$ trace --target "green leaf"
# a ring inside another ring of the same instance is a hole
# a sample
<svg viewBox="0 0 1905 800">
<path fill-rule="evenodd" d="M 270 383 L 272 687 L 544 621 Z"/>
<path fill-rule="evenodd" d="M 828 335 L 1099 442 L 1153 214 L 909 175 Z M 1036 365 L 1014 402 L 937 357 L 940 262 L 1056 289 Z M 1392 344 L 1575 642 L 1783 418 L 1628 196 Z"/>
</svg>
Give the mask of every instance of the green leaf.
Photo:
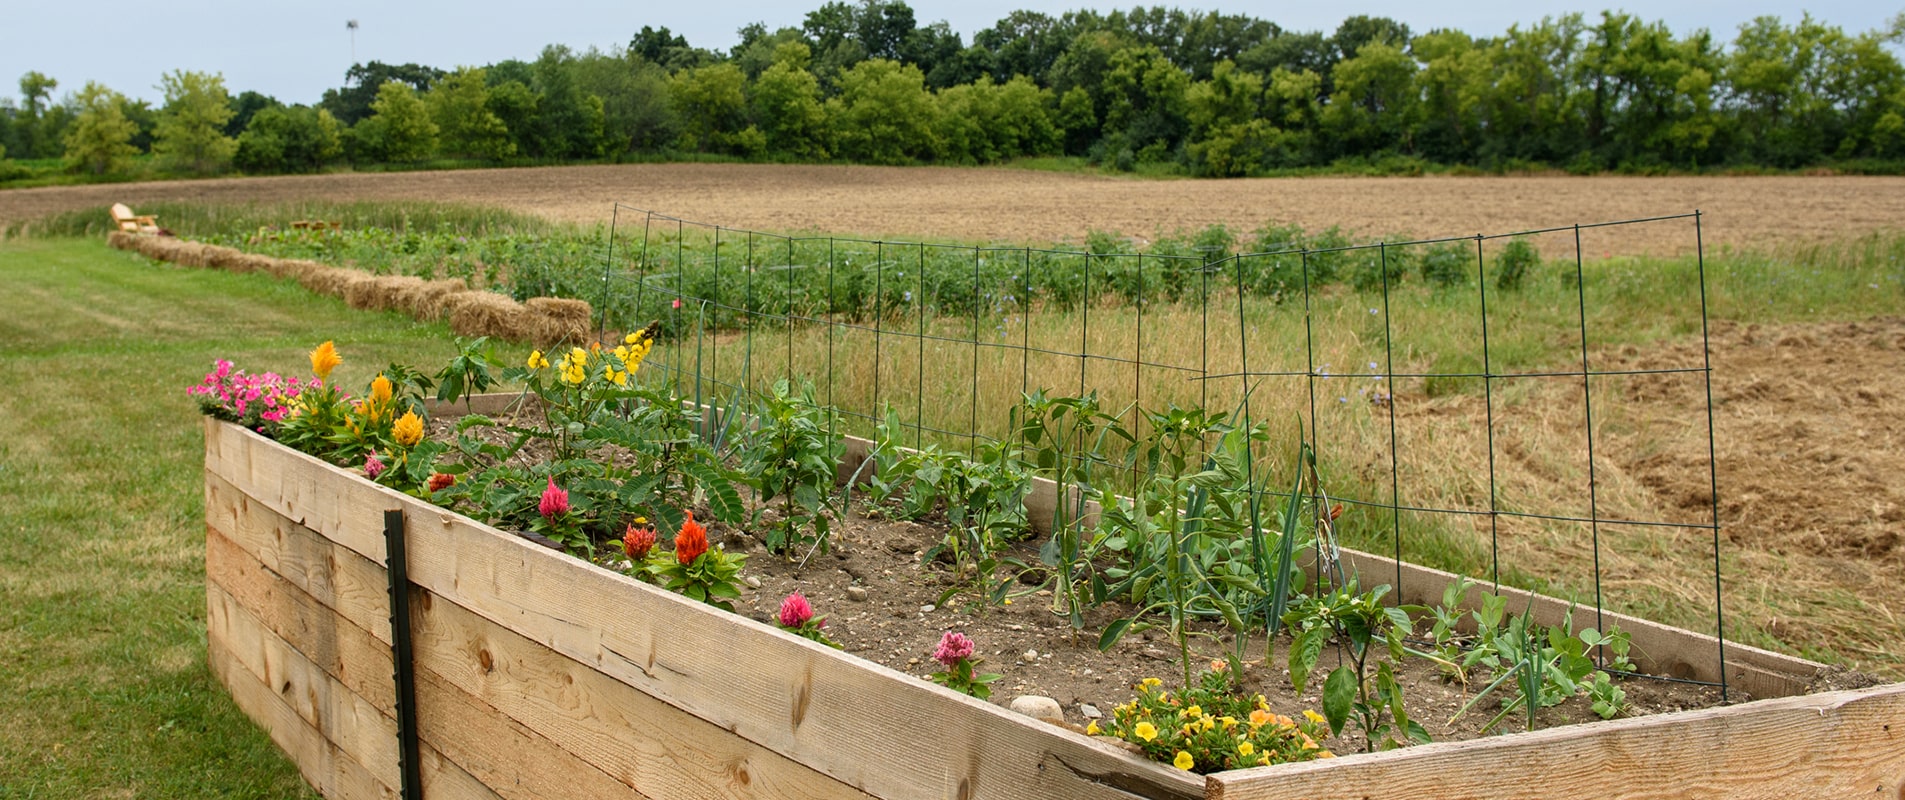
<svg viewBox="0 0 1905 800">
<path fill-rule="evenodd" d="M 1102 651 L 1107 651 L 1119 641 L 1126 633 L 1134 620 L 1134 618 L 1119 618 L 1110 623 L 1101 634 L 1097 647 Z"/>
<path fill-rule="evenodd" d="M 1324 714 L 1331 728 L 1332 735 L 1339 734 L 1346 722 L 1355 700 L 1355 673 L 1347 666 L 1341 666 L 1333 670 L 1326 679 L 1323 689 Z"/>
<path fill-rule="evenodd" d="M 1294 690 L 1300 693 L 1305 690 L 1309 674 L 1319 657 L 1330 632 L 1329 628 L 1320 626 L 1298 634 L 1292 644 L 1288 658 L 1288 666 Z"/>
</svg>

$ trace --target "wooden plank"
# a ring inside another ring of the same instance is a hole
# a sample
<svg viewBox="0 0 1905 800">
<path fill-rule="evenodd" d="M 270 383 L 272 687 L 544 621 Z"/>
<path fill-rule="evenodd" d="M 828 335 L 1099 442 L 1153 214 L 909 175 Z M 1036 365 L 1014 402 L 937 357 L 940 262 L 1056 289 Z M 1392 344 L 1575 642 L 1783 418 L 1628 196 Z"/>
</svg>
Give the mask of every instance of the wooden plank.
<svg viewBox="0 0 1905 800">
<path fill-rule="evenodd" d="M 1376 797 L 1501 798 L 1572 800 L 1579 798 L 1690 798 L 1905 797 L 1905 683 L 1874 691 L 1838 692 L 1467 741 L 1426 745 L 1393 751 L 1223 773 L 1208 777 L 1209 798 L 1229 800 Z"/>
<path fill-rule="evenodd" d="M 421 591 L 417 598 L 416 640 L 423 738 L 507 797 L 520 788 L 529 796 L 636 797 L 630 786 L 666 787 L 665 796 L 726 797 L 866 797 L 858 792 L 638 692 Z M 294 620 L 337 614 L 284 580 L 272 587 L 250 577 L 266 571 L 216 531 L 208 543 L 208 572 L 249 611 Z M 290 645 L 306 653 L 330 651 L 372 654 L 339 666 L 343 675 L 370 675 L 380 668 L 384 685 L 365 690 L 346 682 L 355 692 L 386 698 L 379 710 L 389 711 L 389 649 L 348 619 L 332 617 L 335 631 L 313 634 L 314 626 L 286 623 Z M 313 559 L 324 566 L 298 572 L 307 575 L 331 569 L 381 574 L 380 569 L 354 554 L 342 552 Z M 307 530 L 290 525 L 289 537 L 311 539 L 334 548 Z"/>
<path fill-rule="evenodd" d="M 642 795 L 455 688 L 427 669 L 417 670 L 420 738 L 426 750 L 456 770 L 457 795 L 511 798 L 571 797 L 583 800 L 638 798 Z M 254 604 L 266 598 L 225 592 L 222 584 L 212 586 L 215 624 L 230 637 L 269 642 L 276 634 Z M 388 719 L 393 717 L 389 654 L 385 648 L 382 658 L 345 663 L 345 674 L 359 676 L 354 686 L 332 674 L 333 682 L 354 693 L 364 686 L 386 701 L 376 709 Z M 345 644 L 337 650 L 361 655 L 376 652 L 381 645 L 363 628 L 332 616 L 336 629 L 331 639 Z M 297 589 L 283 584 L 271 593 L 282 600 L 282 606 L 297 606 L 299 618 L 330 613 L 320 603 Z M 245 559 L 237 547 L 228 545 L 209 567 L 218 578 L 246 569 L 230 559 Z M 376 732 L 376 737 L 388 732 L 391 738 L 369 742 L 393 759 L 396 751 L 394 720 Z M 325 648 L 326 642 L 282 637 L 282 647 L 299 653 Z M 384 670 L 382 682 L 364 677 L 380 664 Z M 293 628 L 292 637 L 310 636 L 310 628 Z M 241 590 L 251 594 L 256 585 Z"/>
<path fill-rule="evenodd" d="M 357 529 L 376 528 L 386 507 L 408 512 L 412 579 L 435 594 L 670 704 L 875 796 L 892 797 L 1197 797 L 1203 785 L 1186 773 L 1130 757 L 1113 747 L 1036 721 L 558 554 L 365 481 L 231 425 L 208 427 L 208 467 L 266 506 L 359 553 L 379 553 Z"/>
<path fill-rule="evenodd" d="M 324 738 L 323 734 L 300 717 L 278 696 L 242 666 L 219 638 L 209 641 L 209 658 L 213 672 L 241 710 L 264 730 L 297 766 L 306 781 L 323 796 L 332 800 L 396 800 L 397 792 L 379 781 L 360 765 Z"/>
<path fill-rule="evenodd" d="M 380 642 L 390 643 L 388 578 L 380 562 L 369 562 L 371 570 L 339 569 L 338 553 L 350 553 L 360 559 L 363 555 L 336 548 L 332 543 L 245 496 L 222 477 L 207 472 L 205 504 L 208 526 L 224 535 L 227 541 L 237 546 L 266 567 L 352 621 L 367 628 Z"/>
<path fill-rule="evenodd" d="M 326 759 L 347 761 L 393 798 L 396 775 L 395 721 L 369 705 L 270 631 L 233 597 L 215 583 L 208 585 L 208 640 L 212 643 L 213 663 L 229 685 L 246 682 L 239 676 L 246 674 L 302 725 L 313 731 L 328 751 L 286 750 L 299 764 L 314 756 L 321 767 Z M 432 748 L 424 748 L 420 765 L 425 793 L 431 797 L 498 800 L 497 795 Z M 252 715 L 268 727 L 291 724 L 286 720 Z M 312 784 L 329 796 L 334 796 L 315 780 Z"/>
</svg>

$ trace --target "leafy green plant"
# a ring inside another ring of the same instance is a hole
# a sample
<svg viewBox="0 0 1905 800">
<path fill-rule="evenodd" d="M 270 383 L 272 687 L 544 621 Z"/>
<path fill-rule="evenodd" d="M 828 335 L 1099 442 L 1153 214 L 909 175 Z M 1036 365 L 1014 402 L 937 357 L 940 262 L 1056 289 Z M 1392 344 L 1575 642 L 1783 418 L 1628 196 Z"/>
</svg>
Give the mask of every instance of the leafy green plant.
<svg viewBox="0 0 1905 800">
<path fill-rule="evenodd" d="M 1523 712 L 1527 731 L 1536 729 L 1538 709 L 1552 706 L 1583 693 L 1591 696 L 1595 712 L 1608 719 L 1625 709 L 1625 692 L 1610 682 L 1605 672 L 1599 672 L 1588 651 L 1604 646 L 1612 656 L 1608 663 L 1612 668 L 1632 669 L 1627 657 L 1630 644 L 1629 636 L 1615 628 L 1604 634 L 1591 628 L 1570 634 L 1572 610 L 1562 625 L 1544 629 L 1525 614 L 1509 619 L 1504 631 L 1483 641 L 1474 660 L 1495 670 L 1495 679 L 1457 712 L 1456 719 L 1505 685 L 1513 686 L 1514 696 L 1502 702 L 1502 710 L 1482 728 L 1488 731 L 1516 710 Z"/>
<path fill-rule="evenodd" d="M 479 337 L 467 340 L 457 336 L 456 345 L 458 352 L 436 375 L 436 399 L 446 403 L 453 403 L 464 398 L 468 410 L 467 398 L 471 395 L 484 392 L 496 385 L 497 381 L 493 368 L 498 365 L 488 345 L 488 337 Z"/>
<path fill-rule="evenodd" d="M 1092 481 L 1094 468 L 1106 465 L 1106 440 L 1114 435 L 1128 444 L 1136 441 L 1117 421 L 1123 415 L 1104 412 L 1095 391 L 1081 397 L 1050 397 L 1041 390 L 1026 394 L 1011 412 L 1011 429 L 1026 449 L 1027 462 L 1054 479 L 1055 489 L 1050 537 L 1041 548 L 1040 559 L 1051 571 L 1054 585 L 1052 611 L 1069 618 L 1075 631 L 1082 628 L 1085 595 L 1077 589 L 1090 567 L 1082 521 L 1085 505 L 1099 493 Z"/>
<path fill-rule="evenodd" d="M 1409 716 L 1393 665 L 1401 662 L 1408 651 L 1404 643 L 1414 624 L 1405 610 L 1380 603 L 1391 587 L 1383 585 L 1367 592 L 1358 592 L 1354 577 L 1325 595 L 1307 597 L 1295 604 L 1284 618 L 1294 637 L 1287 662 L 1292 684 L 1298 693 L 1303 692 L 1326 643 L 1334 637 L 1346 647 L 1349 662 L 1330 671 L 1323 684 L 1324 714 L 1333 734 L 1341 731 L 1352 716 L 1364 735 L 1366 749 L 1388 749 L 1431 740 L 1426 730 Z M 1375 653 L 1379 646 L 1387 648 L 1387 661 Z"/>
<path fill-rule="evenodd" d="M 756 399 L 754 427 L 744 434 L 739 445 L 742 478 L 755 489 L 762 504 L 781 499 L 780 517 L 763 537 L 769 551 L 789 555 L 796 546 L 810 543 L 823 551 L 828 547 L 831 515 L 837 515 L 834 486 L 845 447 L 835 411 L 815 403 L 812 383 L 804 383 L 796 393 L 784 378 Z"/>
<path fill-rule="evenodd" d="M 1539 255 L 1533 243 L 1525 237 L 1517 237 L 1510 240 L 1495 256 L 1495 283 L 1497 288 L 1506 291 L 1519 291 L 1530 269 L 1539 263 Z"/>
</svg>

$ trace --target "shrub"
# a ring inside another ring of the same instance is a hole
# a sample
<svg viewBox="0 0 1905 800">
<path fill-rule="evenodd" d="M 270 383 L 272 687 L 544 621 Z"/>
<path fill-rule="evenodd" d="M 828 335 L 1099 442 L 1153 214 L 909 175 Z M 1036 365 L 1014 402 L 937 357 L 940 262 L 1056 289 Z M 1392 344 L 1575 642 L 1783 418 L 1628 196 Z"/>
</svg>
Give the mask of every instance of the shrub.
<svg viewBox="0 0 1905 800">
<path fill-rule="evenodd" d="M 1497 288 L 1507 291 L 1519 290 L 1530 267 L 1538 263 L 1539 256 L 1533 244 L 1525 238 L 1516 238 L 1508 242 L 1496 256 L 1495 284 Z"/>
</svg>

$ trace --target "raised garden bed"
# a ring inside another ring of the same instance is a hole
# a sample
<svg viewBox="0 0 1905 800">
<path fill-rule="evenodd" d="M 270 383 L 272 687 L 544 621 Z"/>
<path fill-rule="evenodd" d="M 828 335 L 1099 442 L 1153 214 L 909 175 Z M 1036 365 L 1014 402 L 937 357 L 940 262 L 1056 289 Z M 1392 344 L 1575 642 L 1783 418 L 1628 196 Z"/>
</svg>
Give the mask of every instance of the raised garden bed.
<svg viewBox="0 0 1905 800">
<path fill-rule="evenodd" d="M 430 797 L 1133 797 L 1508 796 L 1865 795 L 1905 790 L 1905 685 L 1798 696 L 1820 665 L 1736 645 L 1728 648 L 1728 682 L 1764 700 L 1733 706 L 1199 776 L 1131 756 L 1115 746 L 1025 717 L 583 562 L 378 485 L 233 425 L 206 421 L 208 622 L 212 665 L 241 707 L 264 726 L 328 797 L 385 796 L 399 786 L 383 527 L 384 511 L 403 510 L 406 519 L 424 784 Z M 1633 637 L 1645 670 L 1715 680 L 1712 639 L 1640 620 L 1615 618 Z M 1451 575 L 1403 565 L 1402 601 L 1436 599 Z M 1351 566 L 1370 576 L 1394 576 L 1397 565 L 1379 557 L 1348 553 Z M 1566 605 L 1538 597 L 1532 610 L 1538 621 L 1557 622 Z M 1030 503 L 1051 503 L 1050 483 Z"/>
</svg>

